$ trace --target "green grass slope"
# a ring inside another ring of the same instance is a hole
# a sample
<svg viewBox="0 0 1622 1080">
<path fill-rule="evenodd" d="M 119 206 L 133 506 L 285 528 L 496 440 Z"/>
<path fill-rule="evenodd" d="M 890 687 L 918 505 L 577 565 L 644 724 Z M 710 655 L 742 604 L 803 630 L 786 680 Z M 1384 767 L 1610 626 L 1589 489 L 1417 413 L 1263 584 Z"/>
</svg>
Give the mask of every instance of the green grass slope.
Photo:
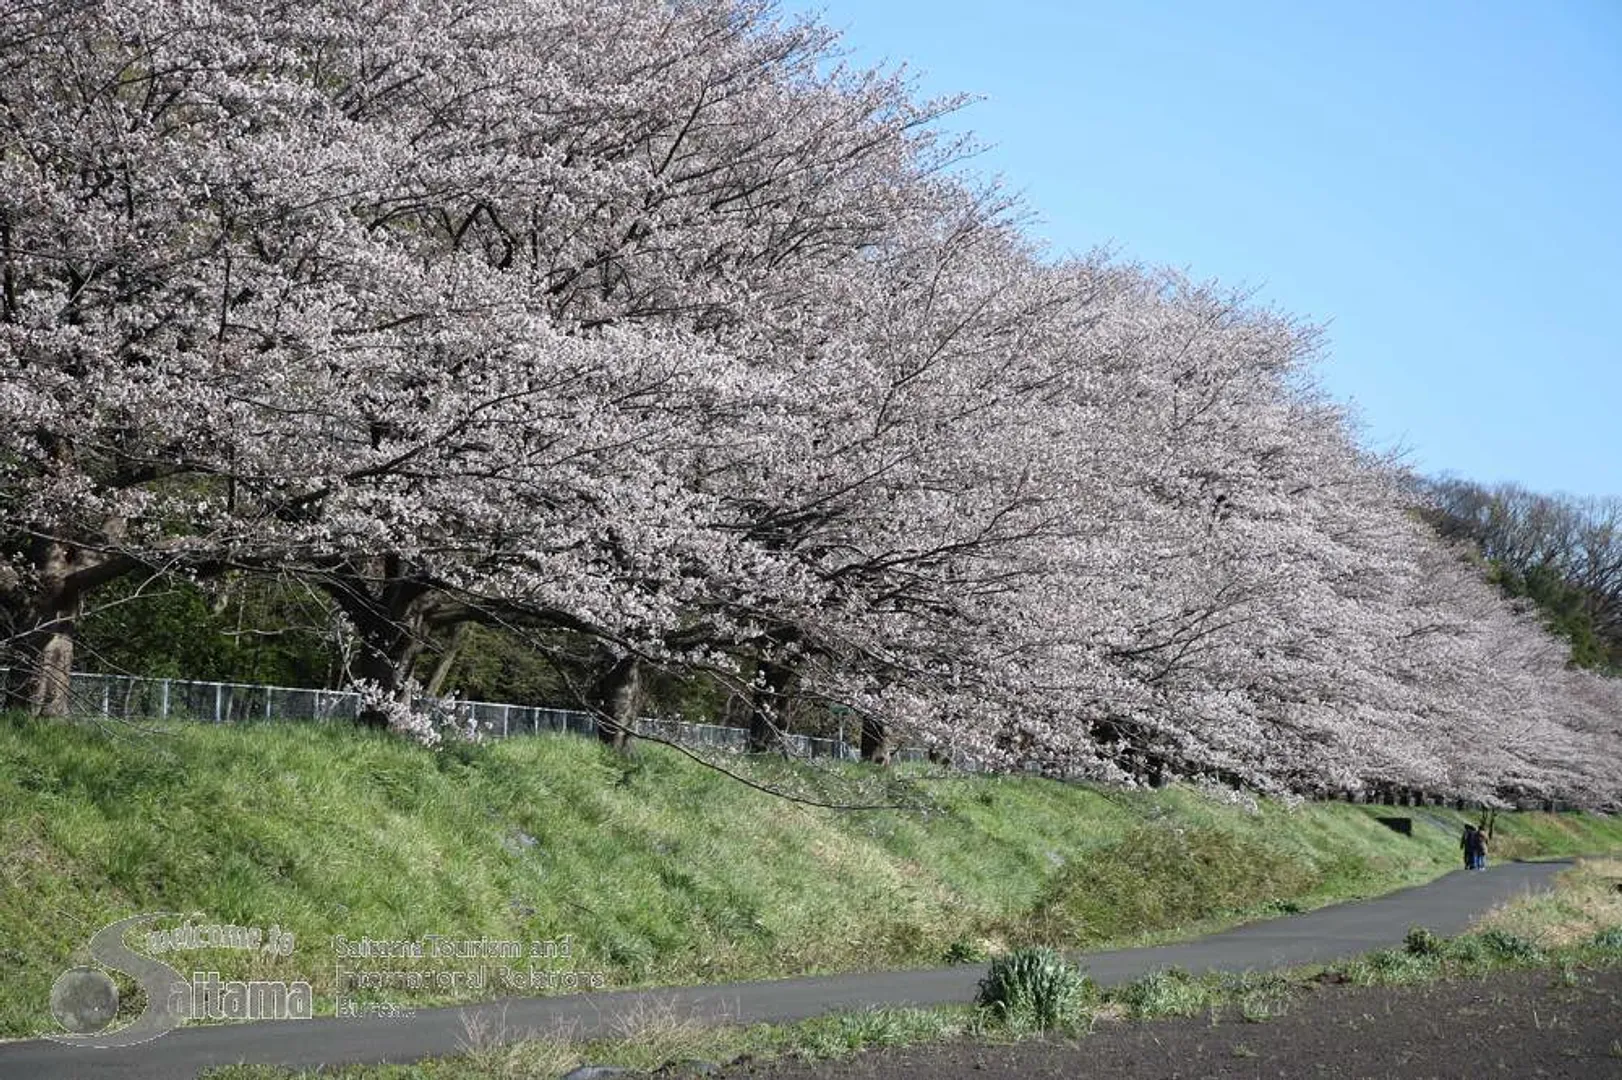
<svg viewBox="0 0 1622 1080">
<path fill-rule="evenodd" d="M 567 736 L 523 738 L 437 754 L 388 736 L 323 725 L 165 726 L 144 734 L 122 727 L 0 719 L 0 959 L 11 976 L 0 987 L 0 1037 L 55 1030 L 47 1002 L 54 977 L 87 957 L 85 942 L 102 925 L 144 911 L 192 912 L 196 921 L 290 930 L 297 945 L 289 957 L 215 950 L 167 958 L 182 970 L 221 970 L 223 978 L 308 979 L 318 991 L 317 1015 L 330 1014 L 339 967 L 460 972 L 461 983 L 345 995 L 413 1007 L 513 992 L 487 961 L 338 960 L 333 940 L 445 938 L 569 942 L 568 955 L 496 963 L 545 971 L 547 989 L 682 983 L 932 964 L 1030 941 L 1085 947 L 1171 937 L 1237 920 L 1421 882 L 1455 866 L 1461 815 L 1440 809 L 1386 810 L 1334 804 L 1238 809 L 1185 790 L 1111 793 L 1030 778 L 961 777 L 912 780 L 909 798 L 925 800 L 926 811 L 833 811 L 774 798 L 663 747 L 644 746 L 628 761 L 588 740 Z M 1495 858 L 1622 849 L 1622 821 L 1579 815 L 1501 814 Z M 841 784 L 891 797 L 896 783 L 863 766 L 808 767 L 772 762 L 756 766 L 755 778 L 821 790 Z M 1380 812 L 1414 815 L 1414 836 L 1402 837 L 1373 820 Z M 133 984 L 125 983 L 125 1012 L 139 1008 Z"/>
</svg>

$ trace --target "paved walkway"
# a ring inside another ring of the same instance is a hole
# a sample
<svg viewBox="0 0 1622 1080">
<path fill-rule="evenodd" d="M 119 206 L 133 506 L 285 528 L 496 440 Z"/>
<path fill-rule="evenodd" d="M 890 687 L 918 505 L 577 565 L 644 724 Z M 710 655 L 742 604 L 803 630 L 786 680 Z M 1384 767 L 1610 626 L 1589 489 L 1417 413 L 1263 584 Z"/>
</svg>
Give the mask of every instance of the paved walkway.
<svg viewBox="0 0 1622 1080">
<path fill-rule="evenodd" d="M 470 1023 L 506 1039 L 563 1032 L 578 1036 L 612 1032 L 617 1018 L 653 1007 L 701 1020 L 738 1022 L 787 1021 L 881 1004 L 932 1005 L 972 1001 L 983 966 L 971 965 L 939 969 L 813 977 L 750 983 L 497 1001 L 481 1005 L 421 1010 L 411 1019 L 339 1019 L 185 1027 L 141 1046 L 113 1051 L 70 1048 L 44 1040 L 0 1044 L 0 1078 L 24 1080 L 177 1080 L 209 1066 L 242 1062 L 308 1067 L 356 1062 L 402 1062 L 457 1052 L 467 1042 Z M 1454 872 L 1428 884 L 1379 897 L 1251 924 L 1188 943 L 1082 955 L 1075 958 L 1102 984 L 1119 983 L 1173 964 L 1191 971 L 1263 969 L 1327 961 L 1399 943 L 1410 926 L 1423 925 L 1443 936 L 1454 935 L 1500 902 L 1546 885 L 1567 863 L 1510 863 L 1482 873 Z"/>
</svg>

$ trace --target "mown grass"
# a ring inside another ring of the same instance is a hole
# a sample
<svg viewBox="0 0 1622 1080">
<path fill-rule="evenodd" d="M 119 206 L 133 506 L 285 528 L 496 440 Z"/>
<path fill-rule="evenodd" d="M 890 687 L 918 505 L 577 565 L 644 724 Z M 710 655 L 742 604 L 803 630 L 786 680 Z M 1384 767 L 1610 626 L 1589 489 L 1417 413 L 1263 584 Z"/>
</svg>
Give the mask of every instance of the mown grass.
<svg viewBox="0 0 1622 1080">
<path fill-rule="evenodd" d="M 85 958 L 84 945 L 95 929 L 139 911 L 195 912 L 200 920 L 292 931 L 297 947 L 289 958 L 209 952 L 186 957 L 237 978 L 310 979 L 318 993 L 317 1013 L 330 1015 L 336 983 L 332 938 L 418 939 L 426 935 L 571 943 L 571 957 L 538 966 L 600 975 L 613 988 L 927 965 L 988 955 L 1016 944 L 1123 944 L 1201 931 L 1233 920 L 1416 884 L 1454 866 L 1459 813 L 1317 804 L 1292 809 L 1265 801 L 1255 814 L 1186 791 L 1106 792 L 1031 778 L 928 778 L 917 768 L 893 776 L 855 765 L 748 764 L 754 779 L 837 801 L 908 804 L 913 810 L 835 811 L 773 798 L 661 746 L 644 746 L 630 761 L 580 737 L 521 738 L 436 754 L 397 739 L 334 724 L 174 725 L 151 729 L 0 718 L 0 956 L 11 976 L 0 988 L 0 1037 L 55 1029 L 46 1005 L 54 977 Z M 1530 855 L 1622 848 L 1622 823 L 1579 815 L 1501 814 L 1495 856 L 1513 842 Z M 412 992 L 405 1004 L 418 1007 L 510 992 L 494 979 L 482 988 Z M 1396 835 L 1373 820 L 1386 811 L 1416 816 L 1414 837 Z"/>
<path fill-rule="evenodd" d="M 1131 982 L 1078 996 L 1063 1023 L 1038 1026 L 1015 1022 L 997 1007 L 885 1008 L 828 1016 L 795 1024 L 710 1029 L 655 1012 L 632 1019 L 616 1038 L 584 1041 L 528 1039 L 499 1045 L 484 1032 L 472 1032 L 470 1053 L 403 1066 L 355 1066 L 310 1073 L 255 1066 L 230 1067 L 205 1074 L 208 1080 L 314 1080 L 315 1076 L 360 1080 L 551 1080 L 586 1062 L 682 1076 L 682 1062 L 724 1063 L 789 1056 L 813 1060 L 843 1057 L 861 1050 L 968 1039 L 983 1043 L 1007 1042 L 1030 1034 L 1083 1038 L 1100 1023 L 1204 1015 L 1261 1023 L 1284 1014 L 1303 997 L 1336 985 L 1415 985 L 1443 979 L 1480 978 L 1500 971 L 1546 969 L 1564 984 L 1576 984 L 1586 971 L 1622 967 L 1622 906 L 1616 886 L 1622 882 L 1622 861 L 1586 860 L 1558 877 L 1554 890 L 1521 898 L 1488 915 L 1468 934 L 1446 940 L 1416 926 L 1401 948 L 1376 951 L 1343 964 L 1266 972 L 1219 973 L 1196 976 L 1177 969 L 1157 970 Z"/>
</svg>

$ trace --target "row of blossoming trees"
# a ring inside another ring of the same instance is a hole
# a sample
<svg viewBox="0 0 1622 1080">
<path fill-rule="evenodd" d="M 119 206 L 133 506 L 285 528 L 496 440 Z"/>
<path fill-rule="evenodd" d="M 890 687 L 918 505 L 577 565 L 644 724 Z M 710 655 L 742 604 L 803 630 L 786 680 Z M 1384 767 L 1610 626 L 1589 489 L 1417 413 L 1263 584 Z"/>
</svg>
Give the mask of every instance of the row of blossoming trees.
<svg viewBox="0 0 1622 1080">
<path fill-rule="evenodd" d="M 1420 523 L 1400 473 L 1360 449 L 1340 410 L 1313 388 L 1311 330 L 1222 291 L 1098 256 L 1045 261 L 1021 235 L 1017 206 L 952 170 L 962 150 L 933 125 L 956 101 L 919 102 L 898 78 L 839 66 L 830 33 L 752 0 L 356 0 L 268 6 L 243 0 L 25 0 L 0 8 L 0 622 L 15 699 L 42 713 L 63 709 L 76 618 L 111 579 L 276 572 L 329 595 L 362 645 L 355 673 L 393 699 L 427 641 L 466 620 L 593 641 L 613 658 L 592 693 L 607 720 L 626 720 L 651 669 L 726 680 L 753 696 L 753 737 L 768 745 L 789 701 L 837 703 L 862 717 L 870 754 L 897 738 L 994 762 L 1033 761 L 1108 777 L 1211 774 L 1264 787 L 1314 790 L 1389 783 L 1477 797 L 1523 790 L 1596 803 L 1622 791 L 1622 685 L 1566 668 L 1560 647 Z"/>
</svg>

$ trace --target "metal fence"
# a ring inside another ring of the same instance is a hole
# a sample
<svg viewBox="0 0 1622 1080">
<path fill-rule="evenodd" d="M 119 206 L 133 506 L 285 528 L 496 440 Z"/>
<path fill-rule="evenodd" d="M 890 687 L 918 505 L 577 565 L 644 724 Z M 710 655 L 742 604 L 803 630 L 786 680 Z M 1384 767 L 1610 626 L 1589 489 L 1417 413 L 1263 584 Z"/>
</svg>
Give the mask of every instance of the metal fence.
<svg viewBox="0 0 1622 1080">
<path fill-rule="evenodd" d="M 352 691 L 292 688 L 234 683 L 136 677 L 77 672 L 71 676 L 70 699 L 73 712 L 134 719 L 187 719 L 207 722 L 296 721 L 354 721 L 360 709 L 359 695 Z M 488 738 L 545 733 L 596 734 L 596 717 L 585 711 L 444 698 L 435 704 L 465 719 L 475 721 Z M 745 752 L 749 733 L 741 728 L 660 718 L 641 718 L 634 733 L 683 745 Z M 784 750 L 796 756 L 859 760 L 859 750 L 842 740 L 790 734 L 783 737 Z M 897 760 L 923 760 L 923 750 L 903 747 L 891 756 Z"/>
<path fill-rule="evenodd" d="M 359 695 L 353 691 L 278 687 L 264 685 L 137 677 L 75 672 L 70 681 L 70 707 L 76 714 L 135 719 L 186 719 L 207 722 L 302 721 L 355 721 L 359 711 Z M 419 706 L 436 705 L 475 722 L 488 738 L 553 733 L 594 736 L 598 728 L 594 716 L 586 711 L 455 699 L 418 702 Z M 636 723 L 635 734 L 686 746 L 715 748 L 743 754 L 748 748 L 747 729 L 646 716 Z M 1383 790 L 1378 786 L 1362 793 L 1319 792 L 1318 799 L 1388 805 L 1482 807 L 1485 803 L 1430 794 L 1398 786 Z M 790 734 L 782 738 L 782 749 L 793 756 L 860 760 L 859 749 L 841 740 Z M 1510 800 L 1501 804 L 1524 809 L 1564 810 L 1577 808 L 1567 802 L 1543 798 Z M 929 755 L 918 747 L 900 747 L 890 755 L 894 761 L 926 761 Z M 963 771 L 983 771 L 985 766 L 963 755 L 953 755 L 952 768 Z M 1013 770 L 1050 774 L 1034 763 Z"/>
</svg>

